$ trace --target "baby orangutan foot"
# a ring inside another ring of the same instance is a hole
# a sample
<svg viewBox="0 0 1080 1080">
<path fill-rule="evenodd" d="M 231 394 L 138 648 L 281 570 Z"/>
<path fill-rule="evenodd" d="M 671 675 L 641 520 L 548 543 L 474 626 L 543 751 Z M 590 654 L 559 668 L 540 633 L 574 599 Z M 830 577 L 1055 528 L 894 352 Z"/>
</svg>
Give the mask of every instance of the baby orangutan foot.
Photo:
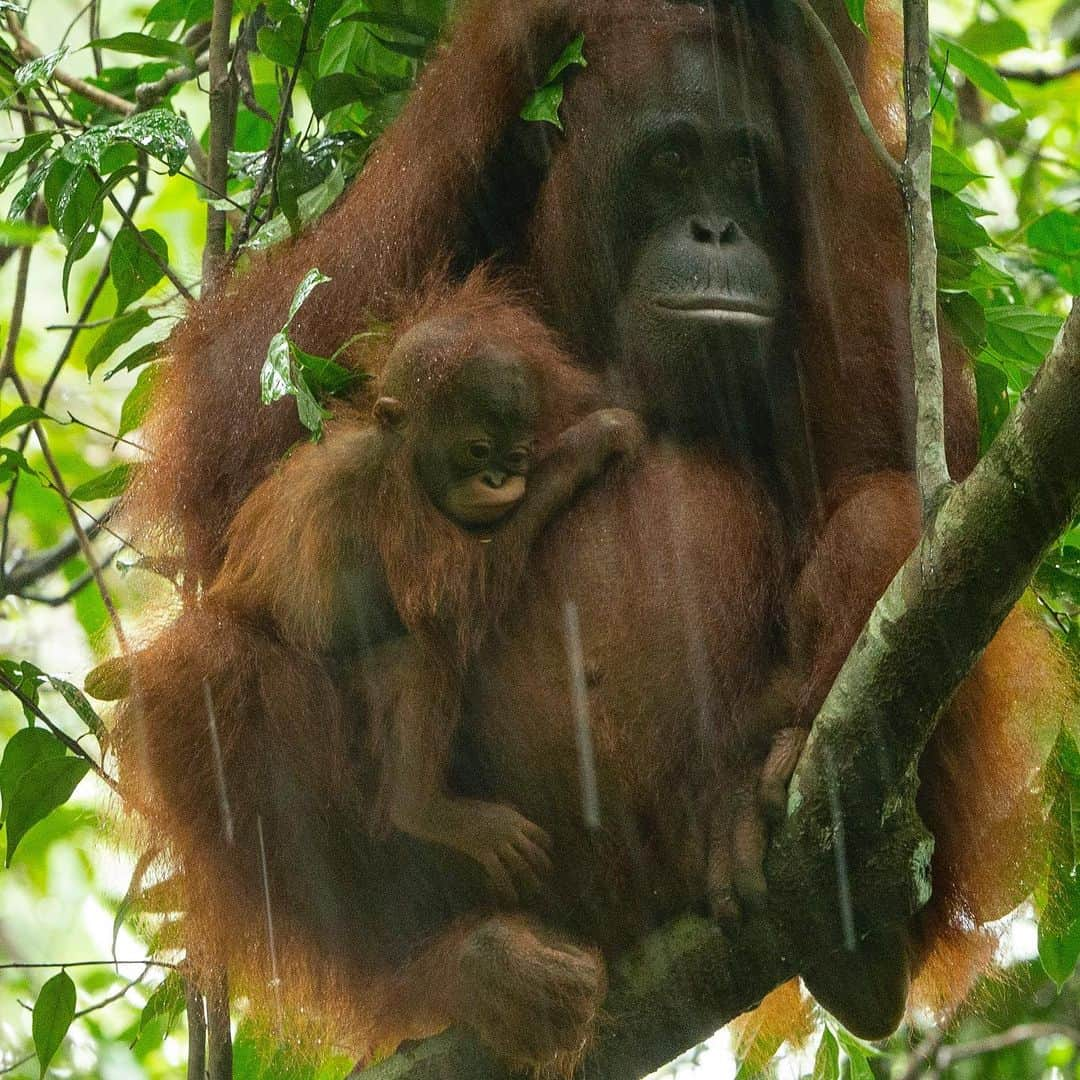
<svg viewBox="0 0 1080 1080">
<path fill-rule="evenodd" d="M 605 969 L 600 954 L 574 946 L 542 930 L 524 917 L 496 916 L 476 927 L 462 953 L 460 995 L 456 1009 L 458 1019 L 474 1029 L 505 1061 L 518 1068 L 544 1069 L 546 1073 L 569 1076 L 593 1037 L 600 1005 L 606 991 Z"/>
</svg>

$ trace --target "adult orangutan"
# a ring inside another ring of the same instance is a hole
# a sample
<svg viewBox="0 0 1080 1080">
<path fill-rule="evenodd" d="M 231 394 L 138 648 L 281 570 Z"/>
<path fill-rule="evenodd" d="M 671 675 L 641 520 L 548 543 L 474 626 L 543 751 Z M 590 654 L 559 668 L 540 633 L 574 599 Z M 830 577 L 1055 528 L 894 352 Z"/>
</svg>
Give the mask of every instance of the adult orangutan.
<svg viewBox="0 0 1080 1080">
<path fill-rule="evenodd" d="M 508 802 L 554 838 L 555 875 L 527 911 L 494 912 L 470 867 L 402 837 L 374 844 L 356 827 L 351 797 L 371 766 L 350 739 L 353 702 L 298 651 L 252 645 L 249 629 L 192 605 L 183 666 L 166 646 L 126 716 L 129 777 L 143 779 L 151 813 L 185 872 L 193 924 L 247 973 L 270 970 L 263 922 L 262 851 L 286 995 L 308 974 L 322 999 L 340 1000 L 372 1045 L 464 1022 L 515 1063 L 572 1062 L 594 1027 L 605 987 L 604 961 L 672 914 L 706 905 L 727 914 L 760 889 L 761 802 L 789 772 L 800 738 L 872 605 L 916 539 L 905 245 L 899 198 L 859 131 L 829 61 L 784 7 L 533 0 L 472 5 L 358 181 L 326 221 L 196 308 L 172 340 L 173 372 L 153 422 L 158 452 L 134 508 L 181 540 L 189 578 L 212 580 L 235 507 L 300 432 L 289 409 L 259 407 L 256 374 L 297 282 L 312 265 L 332 276 L 293 325 L 304 348 L 325 354 L 344 341 L 358 310 L 415 281 L 447 249 L 460 267 L 492 255 L 530 275 L 542 313 L 601 377 L 611 398 L 648 416 L 652 442 L 636 469 L 593 486 L 543 537 L 527 569 L 528 584 L 474 664 L 453 782 L 458 794 Z M 1015 618 L 952 706 L 925 758 L 922 806 L 937 839 L 932 904 L 890 956 L 886 998 L 824 985 L 827 1000 L 856 1030 L 880 1035 L 897 1022 L 914 962 L 934 993 L 962 992 L 986 946 L 983 927 L 1022 895 L 1023 839 L 1034 818 L 1032 747 L 1013 722 L 1054 671 L 1037 634 Z M 898 144 L 898 24 L 885 2 L 869 2 L 865 39 L 835 3 L 824 4 L 871 114 L 889 145 Z M 238 807 L 232 847 L 201 808 L 219 797 L 207 731 L 174 727 L 171 705 L 203 677 L 221 685 L 225 789 Z M 584 30 L 589 67 L 568 77 L 564 135 L 516 120 L 520 102 L 562 44 Z M 976 449 L 974 412 L 964 357 L 945 341 L 950 464 L 957 476 L 971 468 Z M 578 740 L 585 731 L 593 765 L 584 803 Z M 778 710 L 774 690 L 795 685 Z"/>
</svg>

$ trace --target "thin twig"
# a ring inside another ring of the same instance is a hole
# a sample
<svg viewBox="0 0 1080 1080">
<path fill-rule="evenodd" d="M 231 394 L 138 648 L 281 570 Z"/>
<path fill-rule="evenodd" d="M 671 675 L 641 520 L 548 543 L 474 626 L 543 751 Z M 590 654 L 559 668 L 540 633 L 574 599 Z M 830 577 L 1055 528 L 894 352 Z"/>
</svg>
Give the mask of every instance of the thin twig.
<svg viewBox="0 0 1080 1080">
<path fill-rule="evenodd" d="M 1004 78 L 1040 85 L 1059 80 L 1080 72 L 1080 54 L 1066 61 L 1060 69 L 1019 69 L 1001 66 L 996 69 L 997 73 Z"/>
<path fill-rule="evenodd" d="M 33 426 L 41 453 L 52 478 L 52 482 L 60 497 L 80 543 L 84 557 L 93 574 L 100 595 L 116 634 L 118 643 L 123 651 L 127 652 L 127 641 L 120 618 L 87 534 L 81 523 L 41 423 L 35 420 Z M 18 374 L 12 371 L 11 380 L 24 404 L 32 404 L 27 390 Z"/>
<path fill-rule="evenodd" d="M 255 186 L 243 222 L 234 237 L 229 254 L 230 260 L 234 259 L 249 237 L 258 203 L 271 180 L 275 175 L 283 145 L 285 132 L 291 112 L 292 96 L 307 47 L 314 7 L 314 0 L 308 0 L 295 64 L 290 71 L 290 75 L 283 94 L 280 110 L 267 153 L 266 159 Z"/>
<path fill-rule="evenodd" d="M 22 691 L 20 687 L 10 680 L 6 673 L 0 670 L 0 686 L 15 696 L 23 706 L 31 712 L 77 757 L 87 762 L 94 773 L 117 794 L 121 794 L 118 784 L 105 770 L 102 765 L 73 738 L 48 717 L 33 700 Z M 0 964 L 0 969 L 24 967 L 72 966 L 72 965 L 39 964 Z"/>
<path fill-rule="evenodd" d="M 140 973 L 115 992 L 95 1003 L 75 1012 L 72 1019 L 78 1019 L 103 1008 L 123 998 L 132 989 L 141 983 L 151 969 L 151 964 L 146 964 Z"/>
<path fill-rule="evenodd" d="M 943 373 L 937 315 L 937 253 L 931 198 L 931 172 L 933 127 L 928 0 L 904 0 L 906 150 L 902 167 L 901 189 L 908 219 L 910 298 L 909 316 L 914 362 L 916 402 L 916 429 L 915 436 L 916 474 L 922 505 L 924 521 L 929 520 L 950 484 L 944 435 Z"/>
<path fill-rule="evenodd" d="M 62 969 L 95 966 L 119 966 L 138 965 L 163 968 L 174 970 L 179 966 L 175 963 L 148 958 L 125 960 L 110 958 L 102 960 L 86 960 L 63 962 L 10 962 L 0 963 L 0 970 Z"/>
<path fill-rule="evenodd" d="M 853 75 L 834 37 L 808 0 L 794 0 L 801 12 L 829 56 L 838 73 L 860 128 L 869 142 L 875 154 L 892 177 L 900 183 L 900 165 L 886 147 L 863 102 Z"/>
<path fill-rule="evenodd" d="M 1068 1039 L 1076 1047 L 1080 1047 L 1080 1030 L 1065 1023 L 1029 1023 L 1015 1026 L 1001 1033 L 966 1043 L 942 1046 L 938 1051 L 934 1061 L 935 1068 L 944 1071 L 957 1061 L 996 1052 L 1030 1040 L 1057 1036 Z"/>
<path fill-rule="evenodd" d="M 78 537 L 72 534 L 51 548 L 32 557 L 15 562 L 12 568 L 6 575 L 6 587 L 13 592 L 18 592 L 35 584 L 55 572 L 81 550 Z M 94 522 L 86 531 L 89 538 L 93 539 L 102 528 L 100 522 Z M 113 511 L 115 504 L 101 516 L 107 520 Z"/>
<path fill-rule="evenodd" d="M 66 72 L 58 67 L 53 70 L 51 78 L 62 85 L 102 107 L 124 115 L 129 115 L 136 109 L 132 103 Z M 38 59 L 44 52 L 23 33 L 14 15 L 9 11 L 7 21 L 8 30 L 15 39 L 19 54 L 27 60 Z"/>
<path fill-rule="evenodd" d="M 169 265 L 167 260 L 162 258 L 158 252 L 151 246 L 136 225 L 127 209 L 120 203 L 111 190 L 106 190 L 106 196 L 110 203 L 120 215 L 126 225 L 131 227 L 140 245 L 148 252 L 170 282 L 186 300 L 191 301 L 193 297 L 190 291 L 179 278 Z M 94 169 L 90 170 L 99 183 L 104 184 L 104 180 Z"/>
<path fill-rule="evenodd" d="M 144 111 L 156 105 L 166 98 L 175 87 L 198 78 L 209 69 L 209 58 L 206 53 L 197 58 L 193 66 L 181 65 L 170 69 L 160 78 L 153 82 L 139 84 L 135 91 L 136 102 L 135 111 Z"/>
</svg>

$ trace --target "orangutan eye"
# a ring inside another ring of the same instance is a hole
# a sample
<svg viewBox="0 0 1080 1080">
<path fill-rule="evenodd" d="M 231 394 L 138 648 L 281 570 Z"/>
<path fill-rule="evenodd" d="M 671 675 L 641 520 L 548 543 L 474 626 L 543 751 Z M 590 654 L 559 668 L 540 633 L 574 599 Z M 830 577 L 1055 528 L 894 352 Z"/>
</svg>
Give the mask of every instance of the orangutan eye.
<svg viewBox="0 0 1080 1080">
<path fill-rule="evenodd" d="M 486 462 L 490 456 L 491 450 L 490 444 L 482 440 L 477 440 L 470 443 L 468 449 L 469 458 L 473 461 L 479 463 Z"/>
<path fill-rule="evenodd" d="M 689 156 L 685 150 L 677 146 L 667 145 L 654 153 L 650 161 L 650 168 L 657 175 L 670 178 L 681 179 L 688 174 L 690 167 Z"/>
<path fill-rule="evenodd" d="M 522 448 L 518 448 L 509 452 L 506 456 L 506 464 L 512 471 L 520 473 L 525 471 L 529 464 L 529 453 L 527 449 Z"/>
</svg>

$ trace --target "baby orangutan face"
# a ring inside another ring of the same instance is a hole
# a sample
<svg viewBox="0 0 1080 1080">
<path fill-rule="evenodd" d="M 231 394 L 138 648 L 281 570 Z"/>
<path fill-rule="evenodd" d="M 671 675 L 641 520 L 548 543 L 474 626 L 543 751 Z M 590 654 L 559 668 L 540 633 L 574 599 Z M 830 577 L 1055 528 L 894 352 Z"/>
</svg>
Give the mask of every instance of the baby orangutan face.
<svg viewBox="0 0 1080 1080">
<path fill-rule="evenodd" d="M 469 530 L 494 527 L 524 499 L 541 403 L 528 366 L 520 354 L 505 343 L 481 343 L 460 365 L 446 383 L 435 388 L 427 402 L 422 373 L 414 369 L 413 387 L 404 387 L 402 397 L 381 396 L 375 404 L 375 418 L 398 432 L 405 441 L 423 489 L 437 508 L 455 523 Z M 402 340 L 390 364 L 396 366 L 407 343 Z M 401 383 L 395 371 L 386 388 Z M 408 400 L 415 395 L 422 404 Z"/>
</svg>

